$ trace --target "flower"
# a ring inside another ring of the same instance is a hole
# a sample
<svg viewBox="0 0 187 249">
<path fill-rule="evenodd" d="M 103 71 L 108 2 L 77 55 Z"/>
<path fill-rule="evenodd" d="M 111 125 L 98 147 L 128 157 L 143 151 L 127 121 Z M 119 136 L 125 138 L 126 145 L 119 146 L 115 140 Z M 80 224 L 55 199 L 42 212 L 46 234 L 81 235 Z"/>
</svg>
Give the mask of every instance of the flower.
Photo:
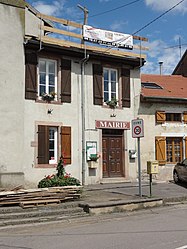
<svg viewBox="0 0 187 249">
<path fill-rule="evenodd" d="M 114 97 L 110 100 L 106 101 L 106 104 L 111 108 L 115 108 L 117 105 L 118 100 Z"/>
<path fill-rule="evenodd" d="M 42 99 L 49 102 L 53 100 L 54 100 L 56 93 L 54 92 L 50 92 L 49 94 L 47 93 L 42 93 Z"/>
</svg>

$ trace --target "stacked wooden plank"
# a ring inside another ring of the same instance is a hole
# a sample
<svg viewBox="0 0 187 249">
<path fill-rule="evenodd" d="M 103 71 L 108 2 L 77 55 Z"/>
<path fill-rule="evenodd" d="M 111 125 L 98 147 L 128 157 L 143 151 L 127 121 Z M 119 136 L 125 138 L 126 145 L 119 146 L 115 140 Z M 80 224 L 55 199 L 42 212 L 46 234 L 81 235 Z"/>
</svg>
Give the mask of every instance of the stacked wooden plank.
<svg viewBox="0 0 187 249">
<path fill-rule="evenodd" d="M 10 191 L 1 191 L 0 194 L 0 206 L 18 205 L 22 207 L 23 208 L 36 206 L 51 205 L 60 204 L 60 203 L 68 200 L 72 200 L 80 198 L 80 195 L 82 187 L 80 186 L 66 186 L 62 187 L 52 187 L 48 188 L 30 189 L 21 189 Z"/>
</svg>

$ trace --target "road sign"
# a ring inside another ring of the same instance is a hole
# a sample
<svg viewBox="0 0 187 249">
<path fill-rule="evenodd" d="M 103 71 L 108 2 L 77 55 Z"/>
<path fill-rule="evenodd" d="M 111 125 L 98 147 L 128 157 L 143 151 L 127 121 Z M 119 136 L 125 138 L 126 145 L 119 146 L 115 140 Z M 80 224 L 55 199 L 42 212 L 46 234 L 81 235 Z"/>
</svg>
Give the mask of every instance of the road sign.
<svg viewBox="0 0 187 249">
<path fill-rule="evenodd" d="M 132 136 L 133 138 L 137 138 L 144 137 L 144 126 L 143 119 L 134 119 L 136 120 L 132 120 Z"/>
</svg>

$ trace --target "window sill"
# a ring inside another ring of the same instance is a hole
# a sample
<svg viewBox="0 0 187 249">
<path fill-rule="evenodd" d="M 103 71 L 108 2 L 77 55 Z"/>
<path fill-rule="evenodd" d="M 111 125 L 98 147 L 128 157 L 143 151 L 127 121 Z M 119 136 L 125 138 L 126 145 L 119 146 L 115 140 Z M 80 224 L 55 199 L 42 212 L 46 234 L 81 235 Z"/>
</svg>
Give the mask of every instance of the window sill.
<svg viewBox="0 0 187 249">
<path fill-rule="evenodd" d="M 64 104 L 59 100 L 55 100 L 47 102 L 49 101 L 45 101 L 41 99 L 36 99 L 36 103 L 40 103 L 51 104 L 55 104 L 59 105 Z"/>
<path fill-rule="evenodd" d="M 117 110 L 122 110 L 124 108 L 121 106 L 116 106 L 115 108 L 111 108 L 110 106 L 103 104 L 102 107 L 108 109 L 112 110 L 119 109 Z"/>
<path fill-rule="evenodd" d="M 35 168 L 56 168 L 57 166 L 57 164 L 37 164 L 36 163 Z"/>
</svg>

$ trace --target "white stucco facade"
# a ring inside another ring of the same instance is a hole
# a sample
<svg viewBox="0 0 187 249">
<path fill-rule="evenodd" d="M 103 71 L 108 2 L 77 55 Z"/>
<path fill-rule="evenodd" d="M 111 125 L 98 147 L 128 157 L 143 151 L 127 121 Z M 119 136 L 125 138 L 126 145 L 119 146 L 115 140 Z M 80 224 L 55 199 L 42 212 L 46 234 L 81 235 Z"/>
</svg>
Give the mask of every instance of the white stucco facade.
<svg viewBox="0 0 187 249">
<path fill-rule="evenodd" d="M 41 124 L 55 126 L 71 126 L 72 156 L 71 164 L 66 166 L 66 171 L 82 181 L 82 135 L 81 86 L 82 80 L 84 81 L 85 111 L 85 143 L 88 141 L 97 141 L 97 151 L 100 156 L 97 163 L 97 167 L 93 169 L 89 168 L 88 161 L 85 162 L 85 184 L 93 184 L 103 182 L 102 129 L 96 129 L 95 120 L 101 120 L 114 121 L 131 123 L 132 119 L 136 118 L 139 114 L 139 99 L 141 86 L 140 77 L 140 68 L 131 67 L 130 72 L 130 98 L 131 103 L 130 108 L 124 108 L 120 107 L 113 109 L 106 106 L 93 105 L 93 64 L 98 62 L 96 59 L 89 59 L 85 65 L 85 72 L 84 79 L 82 79 L 81 68 L 80 60 L 76 57 L 71 56 L 71 103 L 48 103 L 36 100 L 25 99 L 25 52 L 24 47 L 27 42 L 24 37 L 40 35 L 37 28 L 39 22 L 35 15 L 26 8 L 23 3 L 17 6 L 5 5 L 0 0 L 0 24 L 1 22 L 0 37 L 1 55 L 3 59 L 0 61 L 1 79 L 1 102 L 0 109 L 2 118 L 1 123 L 0 138 L 2 142 L 0 156 L 0 170 L 1 180 L 0 184 L 3 186 L 21 184 L 28 187 L 34 187 L 46 175 L 52 174 L 56 172 L 56 167 L 37 167 L 37 149 L 38 143 L 37 126 Z M 124 173 L 123 180 L 135 180 L 137 177 L 137 159 L 129 159 L 129 150 L 137 150 L 136 139 L 132 138 L 132 133 L 130 129 L 123 129 L 123 147 L 121 148 L 123 156 L 123 167 Z M 146 121 L 145 136 L 144 141 L 151 131 Z M 145 149 L 143 149 L 143 157 L 143 161 L 147 160 L 147 154 Z M 154 133 L 165 132 L 163 127 Z M 149 144 L 152 149 L 153 140 L 149 139 Z M 149 116 L 151 122 L 155 122 L 153 116 Z M 58 74 L 60 79 L 60 66 L 58 66 Z M 119 76 L 119 87 L 122 84 Z M 150 158 L 154 155 L 149 152 Z M 48 109 L 52 110 L 49 115 Z M 147 141 L 145 147 L 148 147 Z"/>
</svg>

